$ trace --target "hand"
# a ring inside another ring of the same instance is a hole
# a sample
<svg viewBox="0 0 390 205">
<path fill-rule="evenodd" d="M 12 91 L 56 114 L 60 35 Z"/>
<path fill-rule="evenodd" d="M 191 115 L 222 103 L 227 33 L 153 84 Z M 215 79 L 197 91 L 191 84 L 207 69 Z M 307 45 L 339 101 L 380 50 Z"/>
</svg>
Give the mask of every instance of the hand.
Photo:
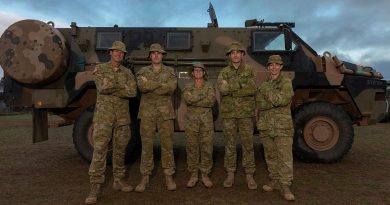
<svg viewBox="0 0 390 205">
<path fill-rule="evenodd" d="M 240 86 L 243 87 L 248 83 L 248 79 L 244 78 L 240 78 L 239 81 Z"/>
<path fill-rule="evenodd" d="M 110 82 L 109 78 L 105 77 L 103 79 L 103 86 L 106 87 L 109 83 Z"/>
<path fill-rule="evenodd" d="M 142 76 L 141 77 L 142 81 L 146 82 L 147 81 L 148 81 L 146 77 Z"/>
</svg>

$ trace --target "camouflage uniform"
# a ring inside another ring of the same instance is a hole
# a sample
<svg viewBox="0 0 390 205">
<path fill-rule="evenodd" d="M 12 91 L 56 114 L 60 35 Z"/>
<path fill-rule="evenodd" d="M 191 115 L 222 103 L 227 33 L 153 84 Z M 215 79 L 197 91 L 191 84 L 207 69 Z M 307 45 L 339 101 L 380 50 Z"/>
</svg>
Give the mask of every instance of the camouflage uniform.
<svg viewBox="0 0 390 205">
<path fill-rule="evenodd" d="M 194 83 L 187 84 L 183 91 L 183 96 L 184 100 L 187 105 L 187 110 L 185 118 L 185 131 L 187 142 L 186 151 L 187 149 L 187 163 L 189 172 L 194 173 L 200 171 L 205 175 L 210 174 L 213 163 L 212 152 L 213 154 L 213 138 L 214 128 L 212 112 L 212 108 L 215 103 L 215 94 L 213 86 L 205 80 L 202 88 L 197 88 Z M 201 162 L 199 163 L 199 156 Z"/>
<path fill-rule="evenodd" d="M 257 126 L 260 131 L 260 133 L 264 149 L 265 158 L 267 163 L 270 179 L 280 181 L 281 184 L 289 186 L 292 182 L 293 176 L 292 138 L 294 131 L 291 114 L 290 107 L 293 94 L 292 84 L 290 79 L 280 74 L 275 80 L 267 79 L 258 89 L 256 99 L 257 106 L 259 110 L 259 118 L 257 122 Z"/>
<path fill-rule="evenodd" d="M 142 68 L 137 74 L 138 87 L 142 93 L 138 117 L 141 120 L 140 131 L 142 143 L 142 149 L 140 170 L 142 175 L 150 175 L 154 167 L 153 154 L 153 140 L 157 127 L 161 142 L 161 149 L 162 153 L 161 157 L 162 165 L 165 175 L 173 175 L 175 171 L 175 165 L 173 151 L 173 144 L 172 140 L 174 129 L 174 124 L 175 114 L 172 102 L 172 95 L 177 86 L 177 80 L 173 68 L 167 66 L 161 65 L 161 70 L 157 73 L 154 72 L 151 65 Z M 147 81 L 142 80 L 142 77 L 146 77 Z"/>
<path fill-rule="evenodd" d="M 242 164 L 245 169 L 245 174 L 253 174 L 255 171 L 254 152 L 253 145 L 253 118 L 255 115 L 255 96 L 256 91 L 254 70 L 251 66 L 241 62 L 240 67 L 236 70 L 232 64 L 222 69 L 218 77 L 217 85 L 221 95 L 221 109 L 223 121 L 223 129 L 225 140 L 225 153 L 224 166 L 228 172 L 236 172 L 236 160 L 237 156 L 236 151 L 236 133 L 238 127 L 243 153 L 243 159 Z M 228 84 L 223 83 L 224 79 Z"/>
<path fill-rule="evenodd" d="M 131 136 L 129 124 L 130 124 L 129 105 L 128 98 L 136 96 L 136 83 L 133 75 L 128 69 L 121 65 L 117 71 L 113 70 L 111 62 L 107 62 L 96 66 L 94 74 L 94 78 L 97 90 L 97 97 L 95 110 L 93 119 L 94 127 L 93 133 L 94 143 L 94 147 L 93 156 L 89 171 L 91 184 L 100 184 L 104 182 L 104 172 L 106 168 L 106 157 L 109 143 L 112 139 L 113 149 L 113 170 L 114 178 L 122 179 L 125 175 L 124 157 L 128 142 Z"/>
</svg>

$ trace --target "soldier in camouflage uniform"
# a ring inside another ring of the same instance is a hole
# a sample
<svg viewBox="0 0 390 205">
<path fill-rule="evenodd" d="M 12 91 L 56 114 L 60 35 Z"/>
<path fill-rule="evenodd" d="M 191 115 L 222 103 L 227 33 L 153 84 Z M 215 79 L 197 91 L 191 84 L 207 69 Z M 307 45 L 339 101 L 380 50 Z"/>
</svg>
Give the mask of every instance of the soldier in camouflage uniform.
<svg viewBox="0 0 390 205">
<path fill-rule="evenodd" d="M 293 179 L 293 165 L 292 148 L 294 128 L 293 127 L 290 107 L 293 95 L 293 90 L 291 80 L 280 73 L 283 66 L 282 58 L 278 55 L 271 55 L 268 60 L 268 69 L 270 73 L 269 79 L 263 83 L 258 89 L 256 100 L 259 113 L 259 117 L 257 126 L 260 132 L 266 161 L 268 167 L 270 182 L 262 187 L 266 191 L 272 191 L 275 189 L 280 189 L 285 199 L 291 201 L 296 200 L 289 188 Z"/>
<path fill-rule="evenodd" d="M 128 69 L 121 65 L 122 60 L 127 52 L 125 44 L 119 41 L 115 41 L 109 50 L 111 58 L 109 62 L 97 65 L 94 71 L 94 78 L 97 90 L 97 97 L 95 110 L 93 119 L 94 127 L 93 132 L 94 148 L 92 161 L 89 170 L 91 190 L 85 201 L 86 204 L 95 204 L 97 200 L 97 196 L 100 190 L 101 185 L 105 178 L 104 174 L 106 167 L 106 158 L 109 142 L 112 141 L 113 149 L 113 173 L 114 177 L 113 188 L 119 190 L 126 192 L 130 192 L 133 188 L 124 180 L 125 174 L 124 158 L 127 145 L 131 135 L 130 130 L 129 97 L 136 97 L 136 83 L 133 74 Z"/>
<path fill-rule="evenodd" d="M 202 63 L 194 63 L 193 68 L 191 73 L 194 79 L 194 83 L 187 84 L 183 90 L 183 98 L 187 106 L 187 110 L 185 118 L 185 131 L 187 143 L 186 149 L 187 151 L 187 157 L 188 171 L 192 174 L 186 186 L 190 188 L 195 186 L 198 180 L 198 172 L 201 171 L 203 184 L 208 188 L 212 187 L 213 184 L 207 175 L 211 172 L 211 170 L 213 163 L 212 152 L 213 154 L 213 138 L 214 128 L 212 112 L 212 108 L 215 103 L 215 92 L 211 83 L 207 82 L 207 78 L 205 68 Z"/>
<path fill-rule="evenodd" d="M 172 177 L 175 172 L 175 165 L 173 151 L 173 145 L 172 138 L 173 138 L 175 114 L 172 102 L 172 95 L 177 86 L 177 80 L 173 68 L 166 66 L 162 64 L 163 55 L 166 53 L 160 44 L 156 43 L 151 45 L 149 54 L 152 64 L 141 69 L 137 74 L 137 81 L 139 89 L 142 93 L 138 117 L 141 121 L 140 130 L 142 145 L 142 149 L 140 171 L 143 176 L 140 182 L 135 189 L 138 192 L 144 192 L 145 189 L 149 182 L 149 177 L 154 167 L 153 154 L 153 138 L 155 137 L 157 128 L 161 141 L 161 159 L 166 181 L 167 189 L 170 190 L 176 190 L 176 185 Z"/>
<path fill-rule="evenodd" d="M 243 63 L 243 56 L 245 55 L 245 51 L 238 42 L 233 42 L 225 55 L 229 56 L 230 61 L 228 66 L 222 69 L 218 77 L 217 85 L 221 95 L 221 110 L 223 121 L 223 130 L 225 141 L 225 152 L 224 165 L 228 174 L 226 179 L 224 182 L 224 187 L 231 187 L 234 182 L 234 174 L 236 170 L 236 160 L 237 156 L 236 149 L 236 139 L 237 127 L 238 129 L 242 147 L 243 157 L 242 165 L 245 169 L 247 184 L 249 189 L 257 189 L 257 185 L 253 178 L 253 175 L 255 171 L 255 166 L 253 142 L 253 118 L 255 115 L 255 95 L 256 91 L 255 78 L 255 74 L 253 69 L 250 65 Z"/>
</svg>

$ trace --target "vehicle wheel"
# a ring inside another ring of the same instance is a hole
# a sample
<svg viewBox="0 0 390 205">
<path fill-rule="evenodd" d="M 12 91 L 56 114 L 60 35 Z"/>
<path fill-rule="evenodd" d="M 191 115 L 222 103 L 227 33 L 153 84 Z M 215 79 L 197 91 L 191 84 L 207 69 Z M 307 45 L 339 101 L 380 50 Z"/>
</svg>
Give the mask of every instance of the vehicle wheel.
<svg viewBox="0 0 390 205">
<path fill-rule="evenodd" d="M 306 104 L 294 113 L 294 122 L 295 130 L 293 148 L 294 155 L 298 158 L 306 162 L 319 162 L 330 163 L 339 161 L 350 149 L 353 143 L 354 137 L 354 132 L 351 119 L 345 111 L 333 104 L 322 102 L 315 102 L 317 103 Z"/>
<path fill-rule="evenodd" d="M 73 142 L 77 151 L 78 151 L 81 156 L 89 162 L 91 162 L 93 154 L 93 143 L 94 143 L 92 135 L 93 131 L 93 122 L 92 124 L 94 108 L 95 107 L 91 106 L 81 113 L 79 117 L 76 121 L 73 128 Z M 134 156 L 138 156 L 140 148 L 140 143 L 139 134 L 136 123 L 131 123 L 131 130 L 132 136 L 127 147 L 126 156 L 126 163 L 135 158 Z M 107 164 L 112 164 L 112 145 L 110 141 L 107 156 Z"/>
</svg>

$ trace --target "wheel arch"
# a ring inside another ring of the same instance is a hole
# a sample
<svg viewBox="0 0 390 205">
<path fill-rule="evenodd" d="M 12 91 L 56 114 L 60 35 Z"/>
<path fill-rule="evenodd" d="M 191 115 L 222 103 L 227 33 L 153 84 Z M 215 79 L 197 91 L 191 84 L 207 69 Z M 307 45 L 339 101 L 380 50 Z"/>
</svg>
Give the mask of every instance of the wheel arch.
<svg viewBox="0 0 390 205">
<path fill-rule="evenodd" d="M 78 152 L 85 160 L 89 162 L 92 160 L 93 152 L 93 138 L 92 134 L 93 132 L 93 116 L 95 108 L 95 104 L 86 107 L 83 111 L 81 111 L 73 126 L 73 130 L 72 135 L 75 148 Z M 132 120 L 130 125 L 131 137 L 127 146 L 126 155 L 125 159 L 127 163 L 136 159 L 140 152 L 141 144 L 139 129 L 139 124 L 137 120 Z M 107 163 L 110 164 L 112 163 L 112 148 L 113 147 L 109 148 L 107 155 Z M 128 105 L 131 106 L 131 104 Z"/>
<path fill-rule="evenodd" d="M 293 114 L 303 107 L 309 105 L 307 104 L 322 102 L 330 103 L 339 107 L 347 113 L 350 117 L 353 123 L 357 123 L 362 119 L 362 115 L 358 107 L 354 101 L 352 97 L 347 90 L 336 88 L 322 88 L 312 89 L 302 88 L 298 88 L 294 90 L 294 96 L 292 101 L 291 108 Z"/>
</svg>

